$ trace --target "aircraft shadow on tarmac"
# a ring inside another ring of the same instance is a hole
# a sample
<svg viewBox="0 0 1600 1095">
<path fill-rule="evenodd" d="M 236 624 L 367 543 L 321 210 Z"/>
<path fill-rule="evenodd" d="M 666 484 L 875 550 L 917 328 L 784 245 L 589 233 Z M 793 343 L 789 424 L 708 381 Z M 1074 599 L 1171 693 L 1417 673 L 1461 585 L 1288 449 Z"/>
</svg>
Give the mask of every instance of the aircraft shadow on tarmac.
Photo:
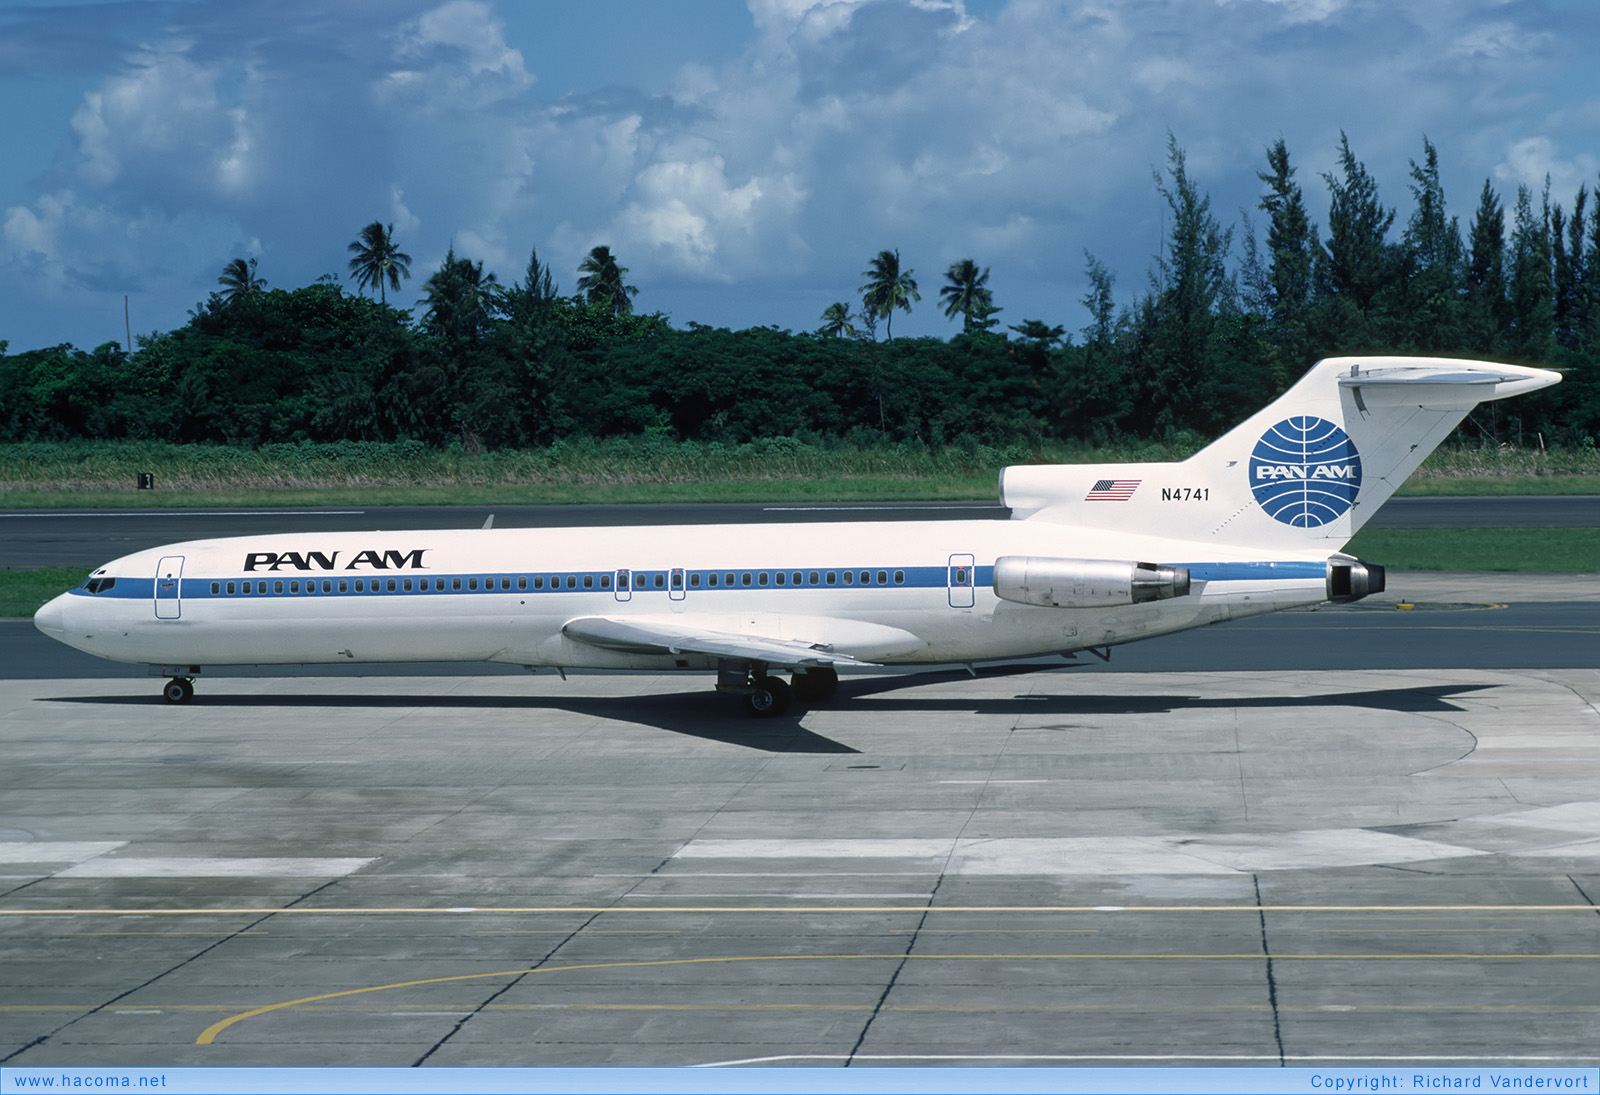
<svg viewBox="0 0 1600 1095">
<path fill-rule="evenodd" d="M 737 704 L 701 693 L 675 693 L 613 697 L 349 694 L 202 695 L 196 703 L 215 708 L 402 708 L 522 710 L 532 712 L 555 710 L 651 727 L 677 734 L 774 753 L 815 754 L 857 754 L 861 751 L 802 727 L 805 709 L 797 706 L 778 718 L 752 719 Z M 969 712 L 980 715 L 1060 714 L 1065 715 L 1164 714 L 1182 710 L 1352 707 L 1395 712 L 1445 712 L 1462 710 L 1451 700 L 1493 686 L 1468 683 L 1293 696 L 1217 697 L 1165 694 L 1116 695 L 1039 693 L 987 698 L 893 695 L 909 687 L 958 681 L 968 675 L 963 671 L 935 671 L 876 678 L 845 678 L 831 706 L 867 698 L 873 712 Z M 47 702 L 140 707 L 161 703 L 159 697 L 144 695 L 50 697 Z M 1027 667 L 979 671 L 984 677 L 1029 672 Z"/>
<path fill-rule="evenodd" d="M 1109 695 L 1038 692 L 1005 698 L 961 699 L 926 696 L 898 697 L 885 695 L 915 684 L 929 684 L 966 677 L 966 672 L 939 671 L 898 677 L 841 681 L 838 696 L 851 699 L 872 697 L 872 711 L 947 711 L 966 710 L 986 714 L 1056 713 L 1067 714 L 1165 714 L 1176 710 L 1353 707 L 1396 712 L 1446 712 L 1463 710 L 1450 699 L 1494 687 L 1487 684 L 1456 684 L 1326 693 L 1302 696 L 1206 697 L 1164 694 Z M 979 670 L 979 676 L 1010 675 L 1029 671 L 1002 667 L 999 672 Z"/>
<path fill-rule="evenodd" d="M 262 695 L 198 695 L 194 707 L 229 709 L 258 708 L 316 708 L 351 709 L 414 708 L 449 710 L 553 710 L 652 727 L 677 734 L 775 753 L 818 754 L 856 754 L 860 751 L 804 729 L 799 722 L 805 711 L 797 706 L 780 718 L 750 719 L 737 702 L 703 693 L 675 693 L 613 697 L 348 694 L 332 695 L 290 694 Z M 47 702 L 121 706 L 146 706 L 164 702 L 148 693 L 135 695 L 50 697 Z"/>
</svg>

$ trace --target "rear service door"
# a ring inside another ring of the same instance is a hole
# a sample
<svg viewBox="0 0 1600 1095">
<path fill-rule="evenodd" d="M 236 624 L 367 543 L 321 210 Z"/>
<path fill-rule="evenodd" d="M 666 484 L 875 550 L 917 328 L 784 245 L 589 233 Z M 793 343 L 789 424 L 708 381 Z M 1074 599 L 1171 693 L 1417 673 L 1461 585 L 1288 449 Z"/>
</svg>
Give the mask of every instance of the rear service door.
<svg viewBox="0 0 1600 1095">
<path fill-rule="evenodd" d="M 181 614 L 181 578 L 184 561 L 184 556 L 165 556 L 160 559 L 155 578 L 154 605 L 156 617 L 160 619 L 179 619 Z"/>
</svg>

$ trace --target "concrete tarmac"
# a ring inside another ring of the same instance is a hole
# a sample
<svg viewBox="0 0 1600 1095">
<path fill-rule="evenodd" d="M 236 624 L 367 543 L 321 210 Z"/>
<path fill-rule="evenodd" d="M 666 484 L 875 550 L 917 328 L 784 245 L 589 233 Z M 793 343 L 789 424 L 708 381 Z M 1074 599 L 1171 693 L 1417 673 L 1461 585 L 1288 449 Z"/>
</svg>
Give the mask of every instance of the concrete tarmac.
<svg viewBox="0 0 1600 1095">
<path fill-rule="evenodd" d="M 1310 1064 L 1597 1064 L 1600 1036 L 1600 670 L 1256 670 L 1240 665 L 1204 673 L 850 676 L 831 705 L 759 722 L 710 696 L 700 675 L 209 679 L 189 708 L 154 703 L 150 681 L 56 679 L 0 681 L 0 1058 L 13 1065 Z"/>
</svg>

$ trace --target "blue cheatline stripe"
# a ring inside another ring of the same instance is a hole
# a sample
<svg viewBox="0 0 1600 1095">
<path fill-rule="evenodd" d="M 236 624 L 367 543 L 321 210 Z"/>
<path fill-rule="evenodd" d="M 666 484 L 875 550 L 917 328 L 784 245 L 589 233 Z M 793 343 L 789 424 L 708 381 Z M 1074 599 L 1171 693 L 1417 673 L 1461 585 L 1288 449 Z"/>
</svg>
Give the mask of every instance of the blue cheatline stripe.
<svg viewBox="0 0 1600 1095">
<path fill-rule="evenodd" d="M 295 573 L 218 578 L 185 577 L 180 585 L 182 598 L 285 596 L 368 597 L 510 594 L 522 596 L 579 593 L 615 595 L 615 570 L 598 571 L 552 571 L 438 574 L 411 570 L 391 575 L 378 571 L 329 575 Z M 672 593 L 700 596 L 756 591 L 772 593 L 853 589 L 945 589 L 949 583 L 948 567 L 944 566 L 885 567 L 784 568 L 785 584 L 775 585 L 773 568 L 683 569 L 683 589 L 671 589 L 671 570 L 630 570 L 629 577 L 643 577 L 646 585 L 627 589 L 630 596 Z M 1270 581 L 1290 579 L 1322 579 L 1326 573 L 1325 561 L 1204 562 L 1185 564 L 1193 581 Z M 111 590 L 92 595 L 80 587 L 73 594 L 118 599 L 151 599 L 154 595 L 154 578 L 118 578 Z M 970 583 L 977 588 L 993 584 L 992 565 L 974 565 Z M 226 582 L 234 582 L 236 590 L 246 580 L 257 585 L 265 581 L 267 593 L 226 594 Z M 856 581 L 848 586 L 842 579 L 848 570 Z M 299 582 L 302 592 L 290 593 L 290 582 Z M 333 583 L 330 593 L 321 592 L 322 581 Z M 212 594 L 211 584 L 219 582 L 224 592 Z M 430 582 L 428 591 L 417 587 L 424 577 Z M 802 584 L 791 583 L 796 572 L 803 574 Z M 818 585 L 809 584 L 813 570 L 819 575 Z M 714 572 L 719 583 L 712 587 L 707 579 Z M 890 578 L 885 584 L 877 581 L 880 571 Z M 831 572 L 837 577 L 831 586 L 824 579 Z M 477 581 L 479 589 L 468 589 L 468 581 Z M 768 585 L 759 585 L 761 574 L 767 575 Z M 870 575 L 866 584 L 859 581 L 862 573 Z M 359 579 L 365 587 L 358 593 L 355 584 Z M 734 575 L 733 585 L 725 582 L 729 573 Z M 411 591 L 403 588 L 406 581 L 414 583 Z M 459 580 L 461 589 L 447 588 Z M 391 579 L 396 583 L 393 592 L 387 586 Z M 502 588 L 502 580 L 508 580 L 511 588 Z M 304 591 L 315 582 L 316 592 Z M 901 582 L 893 581 L 896 574 L 904 575 Z M 751 584 L 742 582 L 747 573 Z"/>
<path fill-rule="evenodd" d="M 1288 579 L 1324 579 L 1328 570 L 1325 561 L 1261 561 L 1257 562 L 1206 562 L 1183 564 L 1189 569 L 1191 581 L 1268 581 Z"/>
</svg>

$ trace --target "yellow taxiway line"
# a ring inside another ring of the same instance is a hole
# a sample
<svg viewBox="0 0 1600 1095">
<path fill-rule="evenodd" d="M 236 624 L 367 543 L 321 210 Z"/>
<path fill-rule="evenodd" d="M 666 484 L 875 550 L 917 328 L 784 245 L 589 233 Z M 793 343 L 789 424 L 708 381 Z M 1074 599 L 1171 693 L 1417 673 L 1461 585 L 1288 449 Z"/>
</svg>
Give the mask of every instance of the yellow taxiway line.
<svg viewBox="0 0 1600 1095">
<path fill-rule="evenodd" d="M 1265 957 L 1261 952 L 1204 954 L 1116 953 L 1012 954 L 909 954 L 893 953 L 731 956 L 674 959 L 636 960 L 527 968 L 430 978 L 324 993 L 253 1008 L 210 1024 L 196 1039 L 196 1044 L 209 1045 L 226 1029 L 245 1020 L 296 1006 L 380 991 L 480 979 L 610 969 L 745 963 L 856 960 L 916 961 L 1099 960 L 1197 960 L 1262 961 Z M 1522 954 L 1462 953 L 1421 953 L 1411 954 L 1273 954 L 1273 961 L 1306 960 L 1380 960 L 1384 961 L 1456 959 L 1487 960 L 1549 960 L 1600 959 L 1600 953 Z"/>
</svg>

